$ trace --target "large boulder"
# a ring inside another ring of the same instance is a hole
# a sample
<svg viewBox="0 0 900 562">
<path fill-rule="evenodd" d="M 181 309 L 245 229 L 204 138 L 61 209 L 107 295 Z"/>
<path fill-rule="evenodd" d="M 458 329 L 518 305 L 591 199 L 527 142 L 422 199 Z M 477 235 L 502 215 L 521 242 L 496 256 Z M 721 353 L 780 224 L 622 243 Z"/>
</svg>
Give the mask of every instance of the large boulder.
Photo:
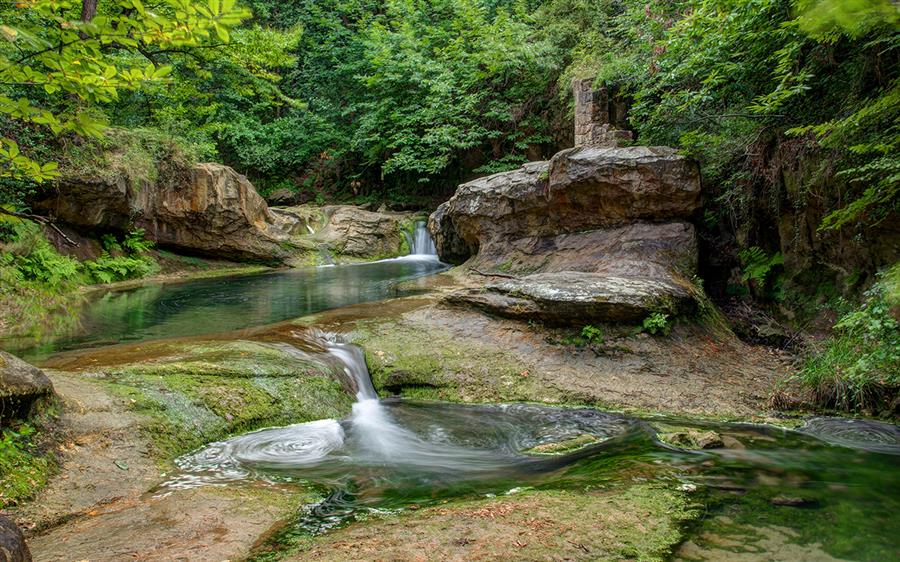
<svg viewBox="0 0 900 562">
<path fill-rule="evenodd" d="M 161 245 L 177 248 L 195 253 L 240 260 L 282 261 L 293 254 L 292 240 L 283 223 L 271 214 L 266 203 L 246 177 L 221 164 L 202 163 L 169 175 L 164 179 L 134 185 L 124 176 L 112 181 L 97 179 L 67 180 L 62 192 L 35 201 L 33 207 L 46 212 L 64 223 L 88 230 L 109 230 L 126 231 L 133 228 L 144 228 L 149 238 Z"/>
<path fill-rule="evenodd" d="M 458 263 L 479 252 L 482 247 L 522 237 L 542 237 L 624 225 L 635 221 L 654 222 L 684 221 L 696 213 L 700 205 L 700 176 L 697 164 L 670 148 L 637 146 L 617 148 L 581 147 L 558 152 L 550 162 L 532 162 L 517 170 L 491 175 L 461 185 L 451 199 L 440 206 L 428 224 L 442 260 Z"/>
<path fill-rule="evenodd" d="M 539 319 L 550 323 L 637 322 L 652 312 L 680 314 L 693 310 L 696 290 L 690 281 L 697 267 L 697 244 L 694 226 L 688 221 L 700 208 L 700 176 L 697 164 L 670 148 L 636 146 L 619 148 L 581 147 L 558 152 L 549 162 L 532 162 L 517 170 L 484 177 L 461 185 L 453 196 L 433 213 L 428 222 L 441 260 L 457 263 L 467 261 L 469 268 L 479 274 L 511 280 L 450 294 L 449 302 L 469 304 L 505 316 Z"/>
<path fill-rule="evenodd" d="M 39 369 L 4 351 L 0 351 L 0 421 L 28 417 L 32 412 L 35 402 L 42 398 L 50 396 L 53 392 L 52 384 L 48 377 Z"/>
<path fill-rule="evenodd" d="M 18 528 L 13 521 L 6 517 L 0 515 L 0 562 L 31 562 L 32 558 L 22 533 Z"/>
<path fill-rule="evenodd" d="M 409 252 L 408 239 L 404 233 L 404 229 L 410 227 L 412 215 L 408 213 L 378 212 L 370 211 L 354 206 L 334 206 L 321 209 L 327 218 L 325 226 L 311 237 L 333 254 L 352 258 L 377 259 L 404 255 Z"/>
</svg>

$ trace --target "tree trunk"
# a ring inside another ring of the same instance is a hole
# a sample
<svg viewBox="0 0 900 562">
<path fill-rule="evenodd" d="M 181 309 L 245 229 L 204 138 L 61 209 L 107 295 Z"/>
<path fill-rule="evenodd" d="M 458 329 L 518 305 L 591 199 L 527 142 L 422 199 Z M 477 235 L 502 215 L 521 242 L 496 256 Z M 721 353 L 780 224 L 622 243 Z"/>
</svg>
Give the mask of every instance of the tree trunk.
<svg viewBox="0 0 900 562">
<path fill-rule="evenodd" d="M 87 22 L 91 21 L 96 14 L 97 8 L 98 0 L 82 0 L 82 6 L 81 19 L 83 22 Z"/>
</svg>

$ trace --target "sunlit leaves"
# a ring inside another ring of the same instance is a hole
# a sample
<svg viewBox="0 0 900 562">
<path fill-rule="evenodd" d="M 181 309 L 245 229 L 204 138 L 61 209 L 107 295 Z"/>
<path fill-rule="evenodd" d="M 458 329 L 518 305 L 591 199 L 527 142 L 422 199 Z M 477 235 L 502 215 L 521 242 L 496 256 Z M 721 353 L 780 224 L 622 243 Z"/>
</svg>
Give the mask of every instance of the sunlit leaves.
<svg viewBox="0 0 900 562">
<path fill-rule="evenodd" d="M 24 0 L 14 6 L 0 8 L 4 23 L 0 28 L 0 84 L 22 91 L 33 91 L 35 100 L 65 94 L 84 107 L 70 112 L 56 113 L 25 97 L 12 98 L 0 92 L 0 113 L 15 119 L 47 127 L 53 134 L 69 131 L 86 136 L 101 135 L 106 122 L 90 109 L 117 100 L 120 91 L 136 89 L 147 83 L 164 80 L 172 69 L 167 65 L 157 64 L 147 53 L 173 48 L 188 49 L 213 39 L 226 42 L 230 39 L 229 29 L 249 16 L 249 12 L 235 5 L 234 0 L 161 0 L 149 11 L 140 0 L 109 0 L 102 3 L 102 10 L 90 21 L 80 21 L 81 2 L 68 0 Z M 23 161 L 21 155 L 10 156 L 8 148 L 0 155 L 3 175 L 43 182 L 55 173 L 56 168 Z"/>
</svg>

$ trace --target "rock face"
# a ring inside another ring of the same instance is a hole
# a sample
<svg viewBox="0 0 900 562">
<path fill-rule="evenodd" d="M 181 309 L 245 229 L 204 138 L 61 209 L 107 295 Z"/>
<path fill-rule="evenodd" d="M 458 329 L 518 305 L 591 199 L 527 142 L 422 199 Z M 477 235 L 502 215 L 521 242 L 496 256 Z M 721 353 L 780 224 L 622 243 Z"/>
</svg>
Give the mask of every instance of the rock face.
<svg viewBox="0 0 900 562">
<path fill-rule="evenodd" d="M 460 186 L 454 196 L 431 215 L 429 225 L 442 261 L 463 262 L 478 270 L 514 279 L 450 295 L 449 302 L 466 303 L 504 316 L 539 319 L 550 323 L 637 322 L 653 311 L 679 315 L 693 310 L 695 289 L 689 281 L 697 266 L 697 247 L 694 226 L 688 222 L 700 206 L 700 179 L 698 165 L 669 147 L 579 147 L 559 152 L 548 162 L 529 163 L 517 170 L 481 178 Z"/>
<path fill-rule="evenodd" d="M 4 351 L 0 351 L 0 421 L 16 418 L 24 418 L 30 415 L 35 401 L 43 397 L 51 396 L 53 390 L 52 383 L 46 375 L 39 369 Z"/>
<path fill-rule="evenodd" d="M 412 215 L 403 213 L 373 212 L 350 206 L 323 207 L 327 220 L 326 226 L 312 237 L 334 254 L 352 257 L 371 259 L 405 255 L 409 250 L 403 228 L 411 219 Z"/>
<path fill-rule="evenodd" d="M 23 535 L 16 525 L 8 518 L 0 515 L 0 561 L 5 562 L 31 562 L 32 558 Z"/>
<path fill-rule="evenodd" d="M 63 193 L 36 202 L 33 206 L 46 212 L 64 223 L 88 230 L 111 230 L 126 231 L 133 228 L 144 228 L 149 238 L 162 245 L 202 254 L 241 260 L 282 261 L 292 254 L 291 237 L 286 231 L 284 222 L 270 213 L 265 201 L 246 178 L 225 165 L 207 163 L 195 165 L 165 180 L 133 186 L 125 177 L 113 182 L 97 181 L 68 182 Z"/>
</svg>

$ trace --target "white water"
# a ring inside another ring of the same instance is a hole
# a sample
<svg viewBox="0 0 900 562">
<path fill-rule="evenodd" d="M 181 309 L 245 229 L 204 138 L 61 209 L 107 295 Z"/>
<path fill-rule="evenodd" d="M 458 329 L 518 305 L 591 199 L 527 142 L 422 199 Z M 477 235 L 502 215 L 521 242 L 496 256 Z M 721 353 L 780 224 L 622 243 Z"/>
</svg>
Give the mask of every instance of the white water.
<svg viewBox="0 0 900 562">
<path fill-rule="evenodd" d="M 427 256 L 437 256 L 436 248 L 431 236 L 427 229 L 425 221 L 417 221 L 412 241 L 410 255 Z"/>
</svg>

